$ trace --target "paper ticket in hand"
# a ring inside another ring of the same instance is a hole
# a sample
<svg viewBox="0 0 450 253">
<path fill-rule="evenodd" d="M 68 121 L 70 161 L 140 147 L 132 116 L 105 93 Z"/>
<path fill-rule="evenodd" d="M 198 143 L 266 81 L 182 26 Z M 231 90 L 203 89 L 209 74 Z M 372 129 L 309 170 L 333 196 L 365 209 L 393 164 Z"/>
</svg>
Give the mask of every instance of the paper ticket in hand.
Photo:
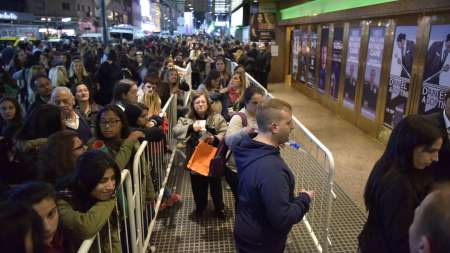
<svg viewBox="0 0 450 253">
<path fill-rule="evenodd" d="M 201 131 L 206 131 L 206 120 L 198 120 L 197 123 L 201 128 Z"/>
</svg>

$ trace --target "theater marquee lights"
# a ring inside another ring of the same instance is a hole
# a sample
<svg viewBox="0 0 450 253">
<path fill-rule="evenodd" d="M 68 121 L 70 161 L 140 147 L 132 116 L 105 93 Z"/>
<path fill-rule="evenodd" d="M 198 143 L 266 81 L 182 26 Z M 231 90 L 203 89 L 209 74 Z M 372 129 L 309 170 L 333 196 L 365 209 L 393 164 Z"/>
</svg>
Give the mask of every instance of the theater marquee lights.
<svg viewBox="0 0 450 253">
<path fill-rule="evenodd" d="M 0 12 L 0 19 L 11 20 L 17 20 L 18 18 L 18 17 L 15 13 L 11 12 L 6 12 L 7 11 L 3 12 Z"/>
<path fill-rule="evenodd" d="M 341 11 L 356 8 L 369 6 L 373 5 L 399 1 L 397 0 L 317 0 L 305 3 L 280 10 L 282 20 L 310 16 L 315 16 L 321 14 L 338 11 Z"/>
</svg>

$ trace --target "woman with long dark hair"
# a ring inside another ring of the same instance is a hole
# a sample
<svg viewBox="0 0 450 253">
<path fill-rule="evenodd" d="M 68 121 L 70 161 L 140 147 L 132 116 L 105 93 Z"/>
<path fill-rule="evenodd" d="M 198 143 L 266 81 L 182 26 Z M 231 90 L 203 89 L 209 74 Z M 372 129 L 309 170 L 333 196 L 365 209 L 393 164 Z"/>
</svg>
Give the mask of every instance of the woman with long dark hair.
<svg viewBox="0 0 450 253">
<path fill-rule="evenodd" d="M 208 98 L 210 92 L 216 91 L 218 92 L 221 88 L 220 83 L 221 79 L 221 75 L 220 74 L 217 70 L 213 69 L 214 70 L 211 70 L 203 83 L 198 86 L 197 91 L 202 92 L 208 95 Z"/>
<path fill-rule="evenodd" d="M 135 131 L 130 133 L 128 122 L 124 113 L 117 105 L 107 105 L 97 114 L 95 133 L 96 131 L 96 137 L 89 141 L 88 146 L 91 148 L 104 150 L 112 156 L 118 164 L 120 169 L 124 169 L 128 167 L 135 147 L 139 145 L 138 139 L 144 137 L 144 134 L 140 131 Z"/>
<path fill-rule="evenodd" d="M 264 91 L 254 86 L 251 86 L 246 89 L 241 102 L 243 106 L 243 108 L 232 116 L 225 136 L 225 143 L 230 147 L 238 142 L 247 135 L 257 132 L 258 128 L 256 122 L 256 109 L 259 103 L 263 102 L 264 96 Z M 237 195 L 238 179 L 236 161 L 235 163 L 234 155 L 231 155 L 225 168 L 225 178 L 230 187 L 234 197 L 236 206 L 237 208 Z"/>
<path fill-rule="evenodd" d="M 244 85 L 245 83 L 245 77 L 239 72 L 234 72 L 232 77 L 226 88 L 221 89 L 217 92 L 214 92 L 210 95 L 212 100 L 220 100 L 222 107 L 221 114 L 228 122 L 230 119 L 230 112 L 234 112 L 239 110 L 239 104 L 245 89 Z"/>
<path fill-rule="evenodd" d="M 20 50 L 15 51 L 10 63 L 8 67 L 7 68 L 9 73 L 12 75 L 18 71 L 23 69 L 25 68 L 28 61 L 28 57 L 29 57 L 28 53 L 23 49 L 18 49 Z"/>
<path fill-rule="evenodd" d="M 23 163 L 20 163 L 16 160 L 14 148 L 14 137 L 21 128 L 23 124 L 21 109 L 18 103 L 14 98 L 5 97 L 0 100 L 0 162 L 1 166 L 0 173 L 0 182 L 7 184 L 15 183 L 15 178 L 21 178 L 19 171 L 23 170 Z"/>
<path fill-rule="evenodd" d="M 56 204 L 57 200 L 57 196 L 53 186 L 48 183 L 40 181 L 31 181 L 15 187 L 10 191 L 9 200 L 22 204 L 33 209 L 39 216 L 43 225 L 43 237 L 44 251 L 45 253 L 66 252 L 72 252 L 73 245 L 70 244 L 70 240 L 65 235 L 60 222 L 59 215 Z"/>
<path fill-rule="evenodd" d="M 137 105 L 130 104 L 126 106 L 125 111 L 126 116 L 129 123 L 130 129 L 142 131 L 145 135 L 145 140 L 150 141 L 159 141 L 163 140 L 164 136 L 163 131 L 158 127 L 162 124 L 162 119 L 158 116 L 152 118 L 148 117 L 148 108 L 145 108 L 139 104 Z"/>
<path fill-rule="evenodd" d="M 118 221 L 114 219 L 113 212 L 116 205 L 116 190 L 120 183 L 120 169 L 113 159 L 107 154 L 101 151 L 95 150 L 84 153 L 77 162 L 74 177 L 65 185 L 59 189 L 61 197 L 57 204 L 63 227 L 72 241 L 73 245 L 80 245 L 82 241 L 91 238 L 100 232 L 100 239 L 102 252 L 121 252 L 121 246 L 118 235 Z M 111 237 L 109 237 L 108 231 L 108 227 L 111 227 Z M 105 226 L 109 218 L 111 226 Z M 98 246 L 93 245 L 92 248 L 96 250 Z"/>
<path fill-rule="evenodd" d="M 438 154 L 443 142 L 443 136 L 440 130 L 435 127 L 422 116 L 418 115 L 411 115 L 399 122 L 392 132 L 385 151 L 380 159 L 376 162 L 366 185 L 364 196 L 365 205 L 369 213 L 368 219 L 358 239 L 361 253 L 398 253 L 409 252 L 408 237 L 408 230 L 413 220 L 415 208 L 419 205 L 428 192 L 432 181 L 428 167 L 434 162 L 438 160 Z"/>
<path fill-rule="evenodd" d="M 210 100 L 211 102 L 212 110 L 216 113 L 221 113 L 222 111 L 222 104 L 220 100 L 220 96 L 217 94 L 220 94 L 220 90 L 222 89 L 220 83 L 222 79 L 220 74 L 217 70 L 213 69 L 209 72 L 209 73 L 203 84 L 200 84 L 197 90 L 198 92 L 202 92 L 206 94 Z"/>
<path fill-rule="evenodd" d="M 95 120 L 97 113 L 101 110 L 102 106 L 99 105 L 94 102 L 92 88 L 87 84 L 83 83 L 79 83 L 72 86 L 72 92 L 75 96 L 76 104 L 75 110 L 81 114 L 85 118 L 92 130 L 95 128 Z"/>
<path fill-rule="evenodd" d="M 7 71 L 0 66 L 0 97 L 10 97 L 15 98 L 18 96 L 19 90 L 17 83 Z"/>
<path fill-rule="evenodd" d="M 25 121 L 24 125 L 14 138 L 15 142 L 14 163 L 22 169 L 10 170 L 15 176 L 12 177 L 10 183 L 21 183 L 27 180 L 32 180 L 37 178 L 37 165 L 36 163 L 40 149 L 46 144 L 50 135 L 59 131 L 65 129 L 62 112 L 62 110 L 57 106 L 49 104 L 45 104 L 38 107 L 29 114 Z"/>
<path fill-rule="evenodd" d="M 75 131 L 69 130 L 65 130 L 52 134 L 48 139 L 47 144 L 42 147 L 40 151 L 38 163 L 39 173 L 39 179 L 56 185 L 67 177 L 71 175 L 75 168 L 75 164 L 78 158 L 86 151 L 86 147 Z"/>
<path fill-rule="evenodd" d="M 220 55 L 216 57 L 215 66 L 214 64 L 215 69 L 219 72 L 221 77 L 220 84 L 221 88 L 222 88 L 226 87 L 229 82 L 231 78 L 231 76 L 229 72 L 227 71 L 225 57 L 221 55 Z"/>
<path fill-rule="evenodd" d="M 113 97 L 112 104 L 116 105 L 122 109 L 123 110 L 125 110 L 126 105 L 129 104 L 136 104 L 138 100 L 138 88 L 135 82 L 129 79 L 121 79 L 115 86 L 113 92 Z"/>
<path fill-rule="evenodd" d="M 0 223 L 2 227 L 0 230 L 0 252 L 13 252 L 36 253 L 43 253 L 43 232 L 42 223 L 38 215 L 29 207 L 25 206 L 25 205 L 10 201 L 0 203 Z"/>
<path fill-rule="evenodd" d="M 20 106 L 16 99 L 9 97 L 5 97 L 0 100 L 0 135 L 4 138 L 12 138 L 15 134 L 21 127 L 23 123 L 22 115 Z"/>
</svg>

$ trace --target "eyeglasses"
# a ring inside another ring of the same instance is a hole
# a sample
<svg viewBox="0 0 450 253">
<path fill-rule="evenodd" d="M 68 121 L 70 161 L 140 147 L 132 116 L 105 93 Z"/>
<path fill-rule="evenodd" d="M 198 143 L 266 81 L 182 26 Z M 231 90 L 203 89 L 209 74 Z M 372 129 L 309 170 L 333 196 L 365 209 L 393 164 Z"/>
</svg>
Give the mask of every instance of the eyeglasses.
<svg viewBox="0 0 450 253">
<path fill-rule="evenodd" d="M 110 121 L 100 121 L 99 125 L 101 126 L 99 127 L 113 127 L 117 126 L 120 121 L 121 123 L 121 120 L 114 120 Z"/>
</svg>

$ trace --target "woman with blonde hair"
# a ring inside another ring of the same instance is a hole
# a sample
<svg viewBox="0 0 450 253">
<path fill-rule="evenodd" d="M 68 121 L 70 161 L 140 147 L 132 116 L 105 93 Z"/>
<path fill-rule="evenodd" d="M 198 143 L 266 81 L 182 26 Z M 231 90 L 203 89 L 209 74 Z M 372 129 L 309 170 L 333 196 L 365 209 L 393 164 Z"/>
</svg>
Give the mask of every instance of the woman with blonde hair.
<svg viewBox="0 0 450 253">
<path fill-rule="evenodd" d="M 144 78 L 143 82 L 139 88 L 138 93 L 138 102 L 141 103 L 145 104 L 149 109 L 148 110 L 149 116 L 158 115 L 161 111 L 161 99 L 158 93 L 158 87 L 160 86 L 160 82 L 159 78 L 155 75 L 148 75 Z"/>
<path fill-rule="evenodd" d="M 73 86 L 81 83 L 85 84 L 90 87 L 92 87 L 92 81 L 87 71 L 86 70 L 82 60 L 78 58 L 74 58 L 76 59 L 73 59 L 70 65 L 68 78 L 69 76 L 69 87 L 73 87 Z"/>
<path fill-rule="evenodd" d="M 53 87 L 67 86 L 69 84 L 69 80 L 67 72 L 66 67 L 62 65 L 57 65 L 59 66 L 54 66 L 49 72 L 49 78 L 51 81 Z"/>
<path fill-rule="evenodd" d="M 225 57 L 222 55 L 220 55 L 216 57 L 214 65 L 215 69 L 220 73 L 221 79 L 220 84 L 222 88 L 225 87 L 230 80 L 231 78 L 231 76 L 227 69 L 226 64 Z"/>
</svg>

